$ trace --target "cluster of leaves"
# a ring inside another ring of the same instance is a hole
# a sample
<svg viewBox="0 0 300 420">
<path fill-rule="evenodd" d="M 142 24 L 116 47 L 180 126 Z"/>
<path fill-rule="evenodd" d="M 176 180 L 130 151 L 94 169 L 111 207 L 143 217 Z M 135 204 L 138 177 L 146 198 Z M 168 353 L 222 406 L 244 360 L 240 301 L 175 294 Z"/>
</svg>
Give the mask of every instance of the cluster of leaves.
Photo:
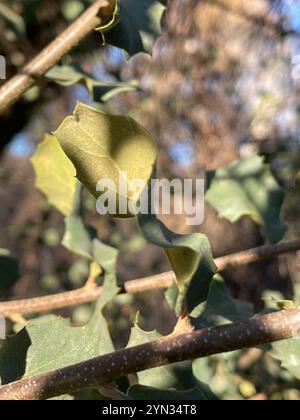
<svg viewBox="0 0 300 420">
<path fill-rule="evenodd" d="M 118 251 L 100 241 L 96 232 L 86 224 L 81 192 L 84 187 L 98 200 L 97 184 L 100 179 L 110 179 L 117 184 L 120 176 L 124 178 L 129 189 L 133 180 L 139 179 L 148 184 L 155 171 L 157 156 L 156 142 L 148 132 L 130 117 L 112 115 L 79 102 L 72 116 L 67 117 L 53 134 L 47 134 L 31 160 L 36 174 L 36 186 L 46 195 L 47 199 L 65 218 L 65 233 L 62 242 L 65 248 L 88 262 L 90 270 L 89 277 L 103 284 L 103 292 L 95 307 L 94 314 L 88 324 L 80 328 L 73 328 L 68 321 L 52 315 L 32 320 L 14 336 L 5 341 L 0 350 L 0 373 L 1 385 L 80 362 L 115 350 L 104 314 L 106 306 L 116 297 L 120 290 L 116 275 Z M 207 237 L 198 233 L 191 235 L 179 235 L 171 231 L 155 216 L 139 214 L 136 218 L 139 229 L 146 241 L 163 249 L 176 276 L 176 283 L 166 294 L 167 301 L 178 316 L 189 316 L 195 328 L 232 322 L 254 316 L 253 309 L 248 303 L 235 300 L 230 296 L 222 279 L 218 276 Z M 208 184 L 205 200 L 214 207 L 220 216 L 233 222 L 247 216 L 258 224 L 267 242 L 276 243 L 282 239 L 285 229 L 280 220 L 280 209 L 285 195 L 273 176 L 269 166 L 262 157 L 253 156 L 234 163 L 213 173 L 207 173 Z M 132 399 L 179 399 L 214 400 L 222 396 L 215 380 L 215 371 L 223 364 L 212 359 L 207 359 L 147 370 L 138 374 L 138 385 L 118 384 Z M 164 8 L 157 0 L 121 0 L 108 26 L 98 28 L 105 41 L 125 50 L 131 55 L 151 48 L 158 33 L 158 27 Z M 96 80 L 76 65 L 54 67 L 45 77 L 63 85 L 82 83 L 90 90 L 94 102 L 106 101 L 113 94 L 124 90 L 136 88 L 136 83 L 107 85 Z M 295 338 L 272 346 L 266 350 L 286 368 L 296 378 L 300 379 L 299 339 Z M 132 329 L 128 347 L 152 341 L 160 337 L 158 331 L 146 332 L 139 327 L 138 320 Z M 11 258 L 3 251 L 0 255 L 9 278 L 0 284 L 7 289 L 19 274 L 11 272 Z M 252 396 L 246 381 L 239 380 L 239 398 Z M 142 192 L 142 188 L 133 190 L 130 199 L 137 203 Z M 240 357 L 241 353 L 227 356 L 226 363 L 233 357 Z M 211 390 L 205 383 L 215 384 Z M 117 196 L 118 204 L 125 197 Z M 110 216 L 118 217 L 117 211 Z M 77 394 L 71 398 L 81 398 Z"/>
</svg>

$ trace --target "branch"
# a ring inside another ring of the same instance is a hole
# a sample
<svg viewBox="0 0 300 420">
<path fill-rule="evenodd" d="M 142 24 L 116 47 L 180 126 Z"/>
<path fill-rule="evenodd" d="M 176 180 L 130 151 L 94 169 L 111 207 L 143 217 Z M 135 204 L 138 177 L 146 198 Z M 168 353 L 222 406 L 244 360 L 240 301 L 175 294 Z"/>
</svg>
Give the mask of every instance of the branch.
<svg viewBox="0 0 300 420">
<path fill-rule="evenodd" d="M 96 0 L 83 14 L 60 35 L 41 52 L 30 62 L 25 66 L 21 72 L 6 83 L 0 89 L 0 115 L 4 113 L 11 105 L 18 101 L 25 92 L 42 76 L 50 69 L 67 53 L 74 47 L 87 35 L 96 27 L 105 22 L 112 16 L 112 7 L 114 7 L 114 1 L 110 0 Z"/>
<path fill-rule="evenodd" d="M 49 312 L 49 311 L 91 302 L 97 300 L 102 291 L 101 287 L 84 287 L 77 290 L 53 295 L 29 299 L 6 302 L 0 302 L 0 315 L 6 316 L 10 314 L 25 314 Z M 283 254 L 296 251 L 300 249 L 300 240 L 295 240 L 274 245 L 255 248 L 215 259 L 216 264 L 221 272 L 230 267 L 236 267 L 245 265 L 274 257 Z M 164 289 L 170 287 L 175 280 L 175 274 L 171 271 L 139 279 L 126 281 L 121 292 L 130 293 L 138 293 L 158 289 Z"/>
<path fill-rule="evenodd" d="M 69 393 L 73 393 L 84 388 L 96 388 L 119 377 L 148 369 L 173 363 L 241 349 L 253 347 L 294 337 L 300 333 L 300 309 L 287 310 L 220 327 L 208 328 L 191 333 L 168 337 L 145 344 L 125 349 L 65 368 L 0 387 L 0 400 L 31 400 L 46 399 Z"/>
</svg>

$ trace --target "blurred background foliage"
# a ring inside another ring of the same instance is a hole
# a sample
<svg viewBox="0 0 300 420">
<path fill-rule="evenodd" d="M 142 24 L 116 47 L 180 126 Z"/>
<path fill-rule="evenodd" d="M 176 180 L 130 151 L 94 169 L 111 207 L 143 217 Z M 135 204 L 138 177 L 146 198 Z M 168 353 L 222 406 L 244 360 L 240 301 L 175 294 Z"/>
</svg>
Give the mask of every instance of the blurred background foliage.
<svg viewBox="0 0 300 420">
<path fill-rule="evenodd" d="M 278 199 L 271 210 L 286 224 L 285 238 L 293 238 L 299 230 L 300 200 L 295 190 L 295 178 L 300 166 L 300 8 L 298 0 L 170 0 L 168 10 L 162 17 L 163 34 L 155 42 L 152 55 L 141 52 L 131 57 L 116 46 L 104 45 L 101 35 L 95 31 L 59 64 L 64 68 L 54 69 L 33 88 L 0 119 L 1 160 L 0 175 L 0 259 L 1 298 L 23 298 L 74 289 L 83 285 L 90 270 L 86 261 L 75 256 L 60 245 L 64 230 L 63 216 L 47 204 L 43 195 L 35 187 L 35 178 L 29 159 L 46 132 L 51 132 L 72 111 L 77 100 L 93 105 L 110 112 L 131 115 L 155 134 L 159 144 L 159 177 L 203 178 L 207 170 L 213 172 L 241 158 L 248 159 L 256 153 L 261 154 L 270 165 L 272 175 L 285 193 L 284 203 Z M 87 7 L 89 0 L 2 0 L 0 7 L 0 54 L 6 57 L 8 77 L 14 75 L 24 64 L 44 47 Z M 194 374 L 200 371 L 199 380 L 210 383 L 214 394 L 223 399 L 273 399 L 300 399 L 300 384 L 276 362 L 260 350 L 255 349 L 196 361 L 193 365 Z M 121 281 L 167 270 L 168 266 L 160 249 L 147 245 L 138 233 L 133 220 L 120 221 L 96 215 L 94 199 L 84 192 L 84 205 L 89 223 L 96 229 L 101 240 L 119 249 L 118 275 Z M 295 254 L 224 272 L 224 279 L 233 297 L 251 302 L 257 311 L 263 309 L 266 301 L 261 298 L 269 294 L 291 299 L 300 281 L 300 256 Z M 219 217 L 211 199 L 207 201 L 205 211 L 205 221 L 201 226 L 186 227 L 183 218 L 176 216 L 163 217 L 173 231 L 189 233 L 193 231 L 204 232 L 208 237 L 216 257 L 263 244 L 265 240 L 257 220 L 246 212 L 233 222 Z M 122 295 L 105 309 L 117 348 L 125 345 L 138 310 L 141 324 L 145 330 L 157 329 L 162 335 L 171 331 L 175 320 L 160 291 L 134 296 Z M 141 12 L 148 31 L 142 33 L 137 25 L 134 39 L 130 39 L 131 53 L 150 46 L 157 35 L 161 4 L 149 0 Z M 73 310 L 58 311 L 65 316 L 70 316 L 74 325 L 83 325 L 91 317 L 92 305 L 84 305 Z M 262 179 L 254 174 L 253 195 Z M 19 274 L 11 262 L 12 258 L 19 260 Z M 134 1 L 124 0 L 136 12 Z M 114 43 L 113 32 L 105 41 Z M 124 20 L 129 26 L 137 23 Z"/>
</svg>

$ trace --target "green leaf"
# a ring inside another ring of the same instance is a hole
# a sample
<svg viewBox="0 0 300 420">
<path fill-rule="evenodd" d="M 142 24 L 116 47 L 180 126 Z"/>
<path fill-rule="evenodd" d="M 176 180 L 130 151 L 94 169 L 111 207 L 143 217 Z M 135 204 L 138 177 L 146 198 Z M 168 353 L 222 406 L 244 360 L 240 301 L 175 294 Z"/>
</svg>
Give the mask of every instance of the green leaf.
<svg viewBox="0 0 300 420">
<path fill-rule="evenodd" d="M 176 304 L 176 310 L 178 314 L 185 313 L 187 309 L 189 313 L 199 308 L 206 302 L 211 281 L 217 269 L 214 263 L 209 242 L 206 236 L 198 233 L 190 235 L 179 235 L 166 228 L 160 220 L 154 215 L 139 215 L 138 220 L 141 231 L 146 240 L 153 244 L 157 245 L 164 248 L 173 270 L 176 276 L 179 293 Z"/>
<path fill-rule="evenodd" d="M 116 95 L 128 91 L 135 91 L 138 89 L 139 85 L 138 81 L 134 80 L 126 82 L 118 82 L 112 83 L 95 80 L 91 74 L 85 72 L 77 63 L 74 63 L 69 65 L 57 65 L 47 72 L 45 77 L 63 86 L 71 86 L 77 84 L 81 84 L 88 89 L 89 93 L 94 101 L 101 102 L 106 102 Z"/>
<path fill-rule="evenodd" d="M 100 355 L 103 341 L 100 333 L 93 333 L 89 326 L 78 328 L 74 328 L 69 325 L 69 321 L 55 316 L 48 316 L 30 322 L 16 335 L 6 340 L 0 350 L 0 372 L 1 384 L 6 384 L 22 378 L 26 378 L 44 373 L 78 363 Z"/>
<path fill-rule="evenodd" d="M 296 378 L 300 381 L 300 338 L 295 338 L 293 339 L 285 340 L 271 345 L 272 349 L 270 353 L 272 357 L 281 362 L 282 367 L 286 369 Z"/>
<path fill-rule="evenodd" d="M 169 365 L 167 366 L 159 367 L 140 372 L 137 373 L 140 385 L 145 385 L 154 387 L 159 388 L 173 388 L 178 385 L 178 381 L 176 375 L 174 371 L 173 366 Z M 127 347 L 131 347 L 151 342 L 162 338 L 158 331 L 143 331 L 136 322 L 132 328 L 129 341 Z"/>
<path fill-rule="evenodd" d="M 218 273 L 214 277 L 211 283 L 205 311 L 196 322 L 197 328 L 203 328 L 208 326 L 219 325 L 230 322 L 234 322 L 249 319 L 254 315 L 254 309 L 251 303 L 241 300 L 234 299 L 230 294 L 228 288 L 227 288 L 223 279 Z"/>
<path fill-rule="evenodd" d="M 76 191 L 78 182 L 75 177 L 76 173 L 74 166 L 64 153 L 56 137 L 52 135 L 47 134 L 43 142 L 39 144 L 36 152 L 31 160 L 36 176 L 36 187 L 42 191 L 46 195 L 48 202 L 59 210 L 62 214 L 66 216 L 70 215 L 73 211 L 74 206 L 76 202 Z"/>
<path fill-rule="evenodd" d="M 116 277 L 116 263 L 119 251 L 114 248 L 104 244 L 96 238 L 97 234 L 96 230 L 92 227 L 85 224 L 81 215 L 76 213 L 70 216 L 65 219 L 65 225 L 66 225 L 64 237 L 62 243 L 68 250 L 77 255 L 86 259 L 90 262 L 89 275 L 95 279 L 105 270 L 105 278 L 109 283 L 117 284 Z"/>
<path fill-rule="evenodd" d="M 95 260 L 102 267 L 104 271 L 105 279 L 111 283 L 117 285 L 117 276 L 116 272 L 117 268 L 117 260 L 119 252 L 116 248 L 107 245 L 103 243 L 97 239 L 94 239 L 92 244 L 93 248 L 93 256 Z"/>
<path fill-rule="evenodd" d="M 20 276 L 17 261 L 9 255 L 9 251 L 0 248 L 0 294 L 9 291 L 15 284 L 18 280 Z"/>
<path fill-rule="evenodd" d="M 181 362 L 179 363 L 175 363 L 168 365 L 150 369 L 137 373 L 139 384 L 147 389 L 150 387 L 157 392 L 167 390 L 174 392 L 179 392 L 179 395 L 185 396 L 184 390 L 193 390 L 197 388 L 201 388 L 202 384 L 197 381 L 193 375 L 191 367 L 191 362 Z M 145 331 L 139 328 L 137 319 L 131 331 L 130 338 L 127 347 L 131 347 L 152 342 L 163 337 L 161 335 L 157 330 L 149 331 Z M 166 396 L 171 395 L 173 394 L 166 393 Z"/>
<path fill-rule="evenodd" d="M 130 387 L 128 394 L 129 397 L 134 400 L 154 400 L 159 401 L 170 400 L 183 401 L 187 400 L 202 401 L 215 401 L 219 399 L 217 398 L 206 384 L 199 383 L 197 387 L 193 389 L 184 391 L 160 389 L 152 387 L 139 385 L 134 385 Z M 180 413 L 178 410 L 177 414 L 184 414 L 184 412 Z"/>
<path fill-rule="evenodd" d="M 107 114 L 79 103 L 76 108 L 73 116 L 67 117 L 55 133 L 63 149 L 76 168 L 77 172 L 77 177 L 89 190 L 97 198 L 100 194 L 97 190 L 97 185 L 100 180 L 108 180 L 114 184 L 113 193 L 118 209 L 121 200 L 137 202 L 141 193 L 151 176 L 156 160 L 157 153 L 156 144 L 151 135 L 135 121 L 128 117 Z M 119 194 L 118 188 L 120 179 L 125 186 L 125 194 Z M 132 184 L 138 179 L 144 183 L 138 187 Z M 118 210 L 112 215 L 119 216 Z"/>
<path fill-rule="evenodd" d="M 103 244 L 95 238 L 91 243 L 91 257 L 104 269 L 104 280 L 102 293 L 97 302 L 94 314 L 88 324 L 81 328 L 71 328 L 68 321 L 52 315 L 28 322 L 26 326 L 16 335 L 6 340 L 0 350 L 0 375 L 1 383 L 5 384 L 19 379 L 29 377 L 65 367 L 115 350 L 103 312 L 108 303 L 119 293 L 116 277 L 116 266 L 118 253 L 116 249 Z"/>
<path fill-rule="evenodd" d="M 258 156 L 254 156 L 249 158 L 237 161 L 211 174 L 213 178 L 210 186 L 206 194 L 206 201 L 212 205 L 218 212 L 220 216 L 225 218 L 231 222 L 235 222 L 244 216 L 249 216 L 258 224 L 262 227 L 264 233 L 269 240 L 274 243 L 278 242 L 283 236 L 285 229 L 280 220 L 280 210 L 284 197 L 283 191 L 279 186 L 272 174 L 269 165 L 264 163 L 263 158 Z"/>
<path fill-rule="evenodd" d="M 62 243 L 68 250 L 78 255 L 91 260 L 93 259 L 92 252 L 92 242 L 91 235 L 88 228 L 84 223 L 82 218 L 78 215 L 73 214 L 65 219 L 65 232 Z"/>
<path fill-rule="evenodd" d="M 85 327 L 77 328 L 70 327 L 69 321 L 52 315 L 31 321 L 16 335 L 6 340 L 0 350 L 0 375 L 1 383 L 5 384 L 21 378 L 25 378 L 40 374 L 74 364 L 111 352 L 115 350 L 103 312 L 106 306 L 119 292 L 116 282 L 116 266 L 118 250 L 103 244 L 97 239 L 92 242 L 92 251 L 93 257 L 104 270 L 104 281 L 102 294 L 97 302 L 94 314 L 90 321 Z"/>
<path fill-rule="evenodd" d="M 104 244 L 97 239 L 93 240 L 93 255 L 95 260 L 104 271 L 104 282 L 102 288 L 102 293 L 96 304 L 95 310 L 94 314 L 89 323 L 89 329 L 94 332 L 101 334 L 102 341 L 101 342 L 100 354 L 112 352 L 115 350 L 106 320 L 103 314 L 103 311 L 108 303 L 119 293 L 120 289 L 117 285 L 117 278 L 116 273 L 117 265 L 118 251 L 114 248 Z"/>
<path fill-rule="evenodd" d="M 82 70 L 80 66 L 76 63 L 68 65 L 56 65 L 52 68 L 46 73 L 45 77 L 63 86 L 70 86 L 82 82 L 86 85 L 86 80 L 90 78 L 90 76 Z"/>
<path fill-rule="evenodd" d="M 136 80 L 131 80 L 127 82 L 106 83 L 98 82 L 93 83 L 87 88 L 90 90 L 93 100 L 97 102 L 105 103 L 117 95 L 125 92 L 136 91 L 139 89 L 139 82 Z"/>
<path fill-rule="evenodd" d="M 145 51 L 150 52 L 156 37 L 160 35 L 161 31 L 161 27 L 160 23 L 165 7 L 156 0 L 119 0 L 119 6 L 118 23 L 104 36 L 107 43 L 120 48 L 126 51 L 131 55 Z"/>
</svg>

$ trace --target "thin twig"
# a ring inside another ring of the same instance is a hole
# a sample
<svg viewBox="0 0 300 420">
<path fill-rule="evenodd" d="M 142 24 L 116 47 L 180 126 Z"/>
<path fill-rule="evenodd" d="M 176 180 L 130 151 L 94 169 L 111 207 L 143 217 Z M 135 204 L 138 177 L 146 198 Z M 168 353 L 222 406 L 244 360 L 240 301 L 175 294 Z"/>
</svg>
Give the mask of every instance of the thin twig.
<svg viewBox="0 0 300 420">
<path fill-rule="evenodd" d="M 114 0 L 96 0 L 81 16 L 22 69 L 22 71 L 2 86 L 0 90 L 0 115 L 4 113 L 12 104 L 19 100 L 22 95 L 42 76 L 50 69 L 67 53 L 74 47 L 87 35 L 96 27 L 107 21 L 112 14 L 112 8 L 115 4 Z"/>
<path fill-rule="evenodd" d="M 91 302 L 97 300 L 102 291 L 101 287 L 89 288 L 91 287 L 84 287 L 78 290 L 29 299 L 4 302 L 0 302 L 0 315 L 17 314 L 21 314 L 42 313 L 54 310 Z M 274 245 L 255 248 L 215 259 L 216 264 L 221 272 L 230 267 L 236 267 L 246 265 L 283 254 L 298 251 L 300 248 L 300 240 L 295 240 Z M 175 280 L 175 274 L 171 271 L 139 279 L 126 281 L 121 292 L 132 293 L 138 293 L 158 289 L 165 289 L 172 285 Z"/>
<path fill-rule="evenodd" d="M 284 254 L 298 251 L 300 248 L 300 239 L 296 240 L 288 241 L 276 244 L 275 245 L 263 246 L 247 250 L 226 256 L 215 259 L 215 262 L 219 269 L 219 271 L 223 271 L 228 268 L 242 266 L 250 264 L 275 257 Z"/>
<path fill-rule="evenodd" d="M 300 331 L 300 309 L 287 310 L 220 327 L 215 327 L 201 330 L 191 333 L 171 336 L 145 344 L 121 350 L 78 364 L 38 376 L 16 382 L 0 387 L 0 400 L 30 400 L 45 399 L 73 392 L 86 388 L 96 388 L 119 377 L 152 368 L 186 360 L 252 347 L 295 337 Z"/>
<path fill-rule="evenodd" d="M 73 291 L 33 298 L 13 301 L 4 302 L 0 303 L 0 313 L 2 316 L 6 316 L 10 314 L 21 314 L 42 313 L 57 309 L 69 307 L 84 303 L 88 303 L 97 300 L 102 291 L 102 287 L 91 288 L 85 287 Z"/>
</svg>

